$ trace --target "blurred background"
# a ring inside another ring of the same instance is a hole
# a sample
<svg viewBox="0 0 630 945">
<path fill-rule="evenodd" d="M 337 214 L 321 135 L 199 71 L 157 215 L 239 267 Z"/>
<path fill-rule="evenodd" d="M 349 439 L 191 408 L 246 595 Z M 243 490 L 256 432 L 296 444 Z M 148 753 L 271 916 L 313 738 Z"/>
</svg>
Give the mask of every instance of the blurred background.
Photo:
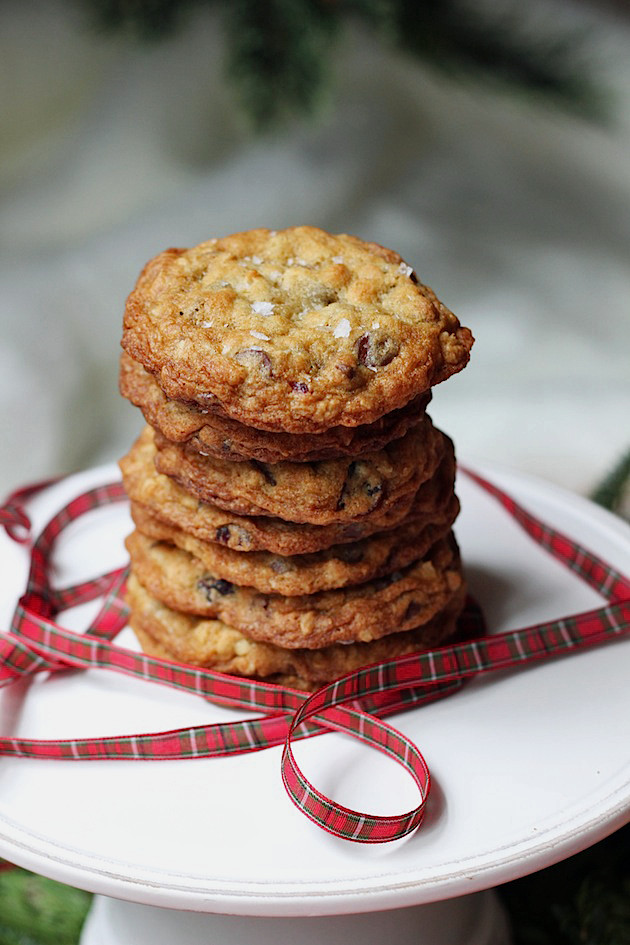
<svg viewBox="0 0 630 945">
<path fill-rule="evenodd" d="M 435 422 L 454 437 L 460 457 L 516 467 L 586 494 L 624 454 L 630 440 L 630 9 L 622 4 L 594 5 L 557 0 L 477 4 L 391 0 L 223 0 L 188 2 L 152 0 L 4 0 L 0 14 L 0 344 L 1 490 L 117 458 L 126 451 L 143 420 L 116 391 L 123 304 L 143 263 L 158 251 L 261 225 L 275 228 L 306 222 L 383 243 L 399 251 L 477 337 L 467 371 L 435 390 L 431 412 Z"/>
</svg>

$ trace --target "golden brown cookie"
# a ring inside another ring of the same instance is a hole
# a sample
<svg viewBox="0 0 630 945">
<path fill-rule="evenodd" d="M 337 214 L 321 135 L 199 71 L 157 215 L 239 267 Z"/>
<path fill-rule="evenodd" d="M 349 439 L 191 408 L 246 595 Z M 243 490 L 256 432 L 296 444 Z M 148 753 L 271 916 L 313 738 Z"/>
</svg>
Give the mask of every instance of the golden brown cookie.
<svg viewBox="0 0 630 945">
<path fill-rule="evenodd" d="M 127 599 L 131 609 L 130 625 L 146 653 L 157 657 L 200 666 L 220 672 L 262 679 L 306 690 L 312 690 L 346 673 L 364 666 L 441 644 L 456 632 L 457 619 L 464 604 L 464 589 L 454 595 L 446 608 L 419 628 L 390 635 L 368 643 L 338 644 L 314 650 L 304 649 L 284 649 L 269 643 L 256 642 L 219 620 L 199 618 L 179 613 L 158 602 L 132 574 L 128 584 Z"/>
<path fill-rule="evenodd" d="M 253 587 L 264 594 L 302 595 L 365 582 L 403 568 L 424 555 L 435 542 L 449 531 L 459 511 L 459 503 L 454 495 L 446 507 L 438 509 L 433 520 L 412 519 L 392 530 L 352 543 L 336 545 L 322 551 L 302 555 L 282 556 L 265 551 L 243 553 L 214 542 L 201 541 L 181 529 L 165 523 L 138 504 L 131 502 L 131 512 L 137 531 L 128 539 L 127 546 L 135 566 L 138 557 L 155 561 L 155 566 L 162 575 L 164 586 L 168 587 L 171 576 L 167 561 L 169 547 L 173 546 L 192 555 L 196 562 L 196 572 L 202 569 L 221 582 Z M 191 579 L 190 586 L 196 587 L 200 576 L 196 573 Z M 161 563 L 155 560 L 161 548 L 164 552 Z M 181 607 L 173 600 L 174 609 L 191 609 Z M 163 593 L 156 595 L 169 604 Z"/>
<path fill-rule="evenodd" d="M 172 442 L 185 443 L 195 451 L 234 461 L 253 459 L 269 463 L 285 461 L 306 462 L 345 456 L 359 457 L 365 453 L 379 450 L 392 441 L 401 437 L 412 427 L 425 421 L 425 412 L 431 393 L 421 394 L 404 407 L 390 412 L 373 423 L 352 428 L 339 426 L 317 434 L 296 434 L 262 431 L 243 424 L 219 413 L 200 409 L 194 405 L 167 398 L 154 377 L 123 351 L 120 362 L 119 383 L 121 394 L 141 409 L 148 424 Z"/>
<path fill-rule="evenodd" d="M 129 544 L 134 570 L 153 595 L 176 610 L 217 617 L 256 640 L 287 647 L 317 648 L 335 643 L 367 642 L 385 635 L 419 626 L 445 607 L 463 583 L 457 547 L 452 536 L 438 540 L 424 557 L 405 568 L 368 582 L 337 589 L 290 597 L 277 594 L 264 594 L 251 587 L 240 587 L 210 574 L 200 561 L 186 552 L 166 544 L 156 545 L 149 556 L 136 535 Z"/>
<path fill-rule="evenodd" d="M 158 471 L 171 477 L 186 490 L 201 499 L 242 515 L 267 515 L 301 523 L 320 525 L 357 521 L 388 508 L 405 496 L 412 496 L 421 484 L 433 475 L 445 451 L 444 437 L 427 419 L 427 425 L 410 430 L 404 437 L 373 453 L 369 453 L 357 460 L 347 457 L 310 463 L 289 463 L 265 464 L 254 460 L 236 463 L 210 456 L 206 457 L 166 440 L 159 434 L 155 434 L 156 453 L 155 462 Z"/>
<path fill-rule="evenodd" d="M 192 495 L 170 478 L 157 472 L 154 463 L 156 453 L 152 429 L 146 427 L 128 454 L 119 462 L 125 488 L 132 501 L 143 506 L 166 523 L 182 529 L 202 541 L 214 541 L 239 551 L 267 551 L 282 555 L 306 554 L 322 550 L 336 544 L 351 542 L 397 526 L 409 516 L 429 522 L 438 509 L 445 509 L 451 501 L 455 474 L 455 458 L 451 441 L 444 436 L 445 454 L 434 476 L 421 485 L 415 494 L 408 496 L 386 509 L 377 509 L 375 513 L 362 521 L 321 526 L 295 523 L 265 516 L 247 517 L 229 513 Z"/>
<path fill-rule="evenodd" d="M 336 426 L 354 426 L 370 423 L 407 403 L 467 365 L 473 336 L 428 288 L 419 283 L 411 267 L 392 251 L 349 235 L 334 236 L 314 227 L 300 226 L 277 232 L 259 229 L 207 241 L 191 249 L 168 249 L 147 263 L 126 303 L 122 347 L 152 374 L 168 397 L 221 411 L 241 423 L 266 430 L 316 434 Z"/>
</svg>

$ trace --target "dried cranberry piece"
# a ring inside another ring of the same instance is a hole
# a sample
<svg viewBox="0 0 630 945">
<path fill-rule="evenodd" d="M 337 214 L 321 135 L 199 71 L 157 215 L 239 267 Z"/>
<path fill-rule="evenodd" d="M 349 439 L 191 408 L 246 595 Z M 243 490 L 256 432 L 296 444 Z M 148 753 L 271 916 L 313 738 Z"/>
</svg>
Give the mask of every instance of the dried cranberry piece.
<svg viewBox="0 0 630 945">
<path fill-rule="evenodd" d="M 293 390 L 299 393 L 305 393 L 309 392 L 309 387 L 305 382 L 299 381 L 298 382 L 290 381 L 290 385 Z"/>
</svg>

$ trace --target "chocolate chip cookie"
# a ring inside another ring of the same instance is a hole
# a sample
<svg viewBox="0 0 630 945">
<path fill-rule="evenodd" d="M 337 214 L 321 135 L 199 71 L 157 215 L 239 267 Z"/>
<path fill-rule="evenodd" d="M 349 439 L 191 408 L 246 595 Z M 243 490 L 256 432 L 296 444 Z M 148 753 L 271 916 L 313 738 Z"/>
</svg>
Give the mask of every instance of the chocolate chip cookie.
<svg viewBox="0 0 630 945">
<path fill-rule="evenodd" d="M 421 559 L 402 569 L 391 572 L 378 579 L 342 588 L 301 595 L 262 594 L 254 588 L 235 585 L 207 571 L 203 563 L 186 552 L 165 543 L 150 546 L 136 534 L 128 542 L 134 572 L 153 594 L 175 610 L 219 618 L 254 639 L 284 647 L 318 648 L 335 643 L 365 642 L 421 625 L 445 608 L 464 583 L 456 544 L 452 535 L 439 539 Z"/>
<path fill-rule="evenodd" d="M 438 538 L 444 536 L 451 528 L 460 508 L 454 495 L 447 506 L 436 510 L 435 517 L 426 522 L 423 518 L 407 520 L 395 529 L 353 543 L 336 545 L 328 549 L 308 554 L 283 556 L 264 551 L 245 553 L 233 550 L 218 543 L 201 541 L 181 529 L 165 523 L 138 504 L 131 503 L 131 513 L 137 530 L 130 538 L 127 545 L 133 563 L 138 557 L 154 561 L 167 587 L 171 570 L 167 566 L 168 548 L 173 545 L 193 556 L 197 564 L 197 572 L 201 566 L 222 584 L 234 584 L 253 587 L 264 594 L 302 595 L 369 581 L 405 567 L 425 554 Z M 190 580 L 190 586 L 197 586 L 198 578 L 196 574 Z M 154 560 L 163 544 L 162 561 Z M 174 600 L 171 605 L 177 609 L 178 605 Z M 162 594 L 160 599 L 170 602 Z"/>
<path fill-rule="evenodd" d="M 372 423 L 354 427 L 337 426 L 318 434 L 293 434 L 261 431 L 238 422 L 218 412 L 205 411 L 193 404 L 167 398 L 154 377 L 123 351 L 120 363 L 119 387 L 122 395 L 141 409 L 148 424 L 172 442 L 185 443 L 197 452 L 234 461 L 253 459 L 268 463 L 285 461 L 306 462 L 346 456 L 357 458 L 368 452 L 379 450 L 392 441 L 398 439 L 414 426 L 426 421 L 425 411 L 431 395 L 427 393 L 418 396 L 404 407 L 390 412 Z"/>
<path fill-rule="evenodd" d="M 159 601 L 132 575 L 128 584 L 127 599 L 131 609 L 130 625 L 146 653 L 157 657 L 209 668 L 219 672 L 262 679 L 304 690 L 313 690 L 346 673 L 364 666 L 437 645 L 455 633 L 458 618 L 464 603 L 464 588 L 455 593 L 443 611 L 416 629 L 396 633 L 368 643 L 335 644 L 318 649 L 286 648 L 254 640 L 219 620 L 192 616 L 175 611 Z"/>
<path fill-rule="evenodd" d="M 319 526 L 290 522 L 267 516 L 247 517 L 227 512 L 213 504 L 201 501 L 177 484 L 173 479 L 157 472 L 154 462 L 156 453 L 152 430 L 147 426 L 120 464 L 125 489 L 133 502 L 142 506 L 167 524 L 180 528 L 201 541 L 218 543 L 232 549 L 249 552 L 266 551 L 281 555 L 295 555 L 316 552 L 337 544 L 353 542 L 397 526 L 409 516 L 427 523 L 448 506 L 452 499 L 455 471 L 455 458 L 451 441 L 444 436 L 444 456 L 433 476 L 423 483 L 414 495 L 406 496 L 386 509 L 377 509 L 375 513 L 361 521 Z"/>
<path fill-rule="evenodd" d="M 332 235 L 309 225 L 277 231 L 259 229 L 205 242 L 191 249 L 168 249 L 147 263 L 126 303 L 122 347 L 152 374 L 168 397 L 220 412 L 244 424 L 265 430 L 317 434 L 336 426 L 363 426 L 404 405 L 466 366 L 473 341 L 471 334 L 429 288 L 420 283 L 411 266 L 393 251 L 348 235 Z"/>
<path fill-rule="evenodd" d="M 405 496 L 413 496 L 422 482 L 430 478 L 438 467 L 445 448 L 443 436 L 427 419 L 427 424 L 410 430 L 405 436 L 374 453 L 368 453 L 356 460 L 350 457 L 307 463 L 289 463 L 266 464 L 255 460 L 236 463 L 210 456 L 206 457 L 166 440 L 159 434 L 155 434 L 156 453 L 155 462 L 158 471 L 169 476 L 198 498 L 242 515 L 267 515 L 301 523 L 320 525 L 359 521 L 391 506 Z"/>
</svg>

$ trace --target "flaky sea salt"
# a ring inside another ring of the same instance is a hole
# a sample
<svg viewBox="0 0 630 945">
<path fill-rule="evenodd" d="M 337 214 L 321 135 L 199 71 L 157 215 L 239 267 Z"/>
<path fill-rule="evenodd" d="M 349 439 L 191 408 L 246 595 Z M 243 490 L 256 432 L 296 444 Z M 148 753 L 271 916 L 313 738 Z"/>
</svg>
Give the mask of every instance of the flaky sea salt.
<svg viewBox="0 0 630 945">
<path fill-rule="evenodd" d="M 337 255 L 337 256 L 332 257 L 332 262 L 336 264 L 341 264 L 345 261 L 341 255 Z"/>
<path fill-rule="evenodd" d="M 270 340 L 269 336 L 268 336 L 263 333 L 256 330 L 250 330 L 250 335 L 261 340 L 269 341 Z"/>
<path fill-rule="evenodd" d="M 374 330 L 380 328 L 380 324 L 378 321 L 374 321 L 371 326 L 372 329 Z"/>
<path fill-rule="evenodd" d="M 407 276 L 411 276 L 413 271 L 413 267 L 402 261 L 399 266 L 399 270 L 403 275 Z"/>
<path fill-rule="evenodd" d="M 252 263 L 255 265 L 260 265 L 262 261 L 261 257 L 257 256 L 258 255 L 253 255 L 251 258 Z"/>
<path fill-rule="evenodd" d="M 335 328 L 333 333 L 336 338 L 344 337 L 348 337 L 350 333 L 350 324 L 347 318 L 342 318 Z"/>
<path fill-rule="evenodd" d="M 273 314 L 274 308 L 273 303 L 266 301 L 256 301 L 252 303 L 252 310 L 256 313 L 262 316 L 267 317 Z"/>
<path fill-rule="evenodd" d="M 201 322 L 201 327 L 205 328 L 209 328 L 213 326 L 213 321 L 211 320 L 205 320 Z"/>
</svg>

